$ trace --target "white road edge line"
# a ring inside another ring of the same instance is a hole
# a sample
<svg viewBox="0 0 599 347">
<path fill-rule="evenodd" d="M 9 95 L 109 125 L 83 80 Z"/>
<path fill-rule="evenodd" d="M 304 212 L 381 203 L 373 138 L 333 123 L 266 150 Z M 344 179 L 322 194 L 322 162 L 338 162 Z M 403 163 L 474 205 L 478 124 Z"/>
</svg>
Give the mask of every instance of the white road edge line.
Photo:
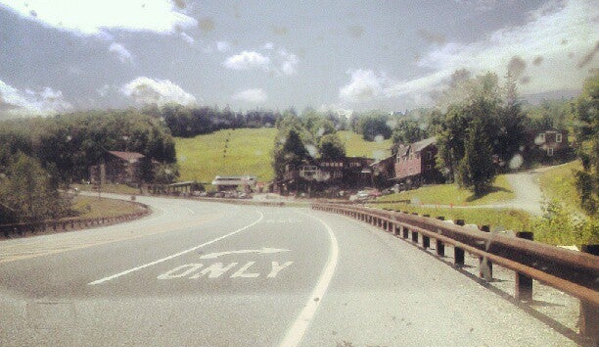
<svg viewBox="0 0 599 347">
<path fill-rule="evenodd" d="M 321 222 L 325 227 L 329 235 L 331 242 L 331 247 L 326 265 L 321 275 L 306 304 L 301 312 L 289 329 L 285 337 L 278 347 L 295 347 L 299 346 L 320 305 L 335 272 L 339 254 L 338 242 L 331 228 L 322 219 L 311 216 Z"/>
<path fill-rule="evenodd" d="M 97 285 L 128 274 L 172 259 L 190 252 L 192 252 L 198 249 L 217 242 L 234 235 L 255 225 L 262 221 L 264 217 L 262 213 L 258 211 L 260 218 L 256 221 L 250 224 L 225 235 L 224 235 L 212 240 L 189 249 L 180 252 L 152 262 L 144 264 L 140 266 L 130 269 L 124 271 L 92 282 L 88 283 L 88 285 Z"/>
</svg>

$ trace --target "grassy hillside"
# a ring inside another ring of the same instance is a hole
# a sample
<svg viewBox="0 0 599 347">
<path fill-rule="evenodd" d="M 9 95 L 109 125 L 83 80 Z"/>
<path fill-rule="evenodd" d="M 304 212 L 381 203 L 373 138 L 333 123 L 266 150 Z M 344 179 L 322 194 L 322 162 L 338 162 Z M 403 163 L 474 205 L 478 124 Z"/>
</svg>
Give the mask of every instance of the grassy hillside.
<svg viewBox="0 0 599 347">
<path fill-rule="evenodd" d="M 346 147 L 346 155 L 349 157 L 364 157 L 382 159 L 391 155 L 390 150 L 392 143 L 391 138 L 380 142 L 370 142 L 363 140 L 362 136 L 350 131 L 339 131 L 338 133 L 339 137 L 344 143 Z"/>
<path fill-rule="evenodd" d="M 226 130 L 219 131 L 212 134 L 198 136 L 193 138 L 175 138 L 178 162 L 180 166 L 180 181 L 194 180 L 202 182 L 211 182 L 216 175 L 240 175 L 247 174 L 257 176 L 259 181 L 271 181 L 274 177 L 271 162 L 271 156 L 277 129 L 248 129 Z M 380 142 L 366 142 L 360 136 L 350 131 L 340 131 L 339 136 L 346 146 L 347 156 L 362 156 L 378 158 L 383 158 L 390 155 L 391 139 Z M 226 156 L 223 156 L 226 144 L 227 146 Z"/>
<path fill-rule="evenodd" d="M 175 138 L 178 162 L 180 166 L 180 181 L 195 180 L 202 182 L 211 182 L 216 175 L 250 175 L 257 176 L 259 181 L 271 181 L 274 175 L 271 163 L 271 156 L 274 145 L 274 140 L 277 130 L 273 129 L 262 128 L 258 129 L 221 130 L 212 134 L 198 136 L 193 138 Z M 227 146 L 225 156 L 224 154 L 225 146 Z"/>
</svg>

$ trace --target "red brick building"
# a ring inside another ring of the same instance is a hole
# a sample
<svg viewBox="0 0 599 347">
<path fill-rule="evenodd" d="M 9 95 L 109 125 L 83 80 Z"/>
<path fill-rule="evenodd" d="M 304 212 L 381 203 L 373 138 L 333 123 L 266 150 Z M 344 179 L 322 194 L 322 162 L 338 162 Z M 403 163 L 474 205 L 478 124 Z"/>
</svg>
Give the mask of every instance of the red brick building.
<svg viewBox="0 0 599 347">
<path fill-rule="evenodd" d="M 417 186 L 423 184 L 441 182 L 443 175 L 435 168 L 436 164 L 436 157 L 438 150 L 435 144 L 437 139 L 433 137 L 427 139 L 407 145 L 399 145 L 397 149 L 397 153 L 395 157 L 395 180 L 399 183 L 405 183 Z"/>
</svg>

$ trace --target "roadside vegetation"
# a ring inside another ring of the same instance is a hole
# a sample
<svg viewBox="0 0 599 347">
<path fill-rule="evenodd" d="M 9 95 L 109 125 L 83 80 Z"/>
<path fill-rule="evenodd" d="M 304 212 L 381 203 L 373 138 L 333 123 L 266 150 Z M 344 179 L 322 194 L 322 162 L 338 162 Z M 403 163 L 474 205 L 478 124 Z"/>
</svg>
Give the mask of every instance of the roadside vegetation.
<svg viewBox="0 0 599 347">
<path fill-rule="evenodd" d="M 434 218 L 442 216 L 446 220 L 464 220 L 466 224 L 487 225 L 491 227 L 491 231 L 502 231 L 506 230 L 517 231 L 530 231 L 534 224 L 534 218 L 528 213 L 520 210 L 504 209 L 480 208 L 472 209 L 440 207 L 423 207 L 407 204 L 395 203 L 397 204 L 378 204 L 373 207 L 396 211 L 401 211 L 411 213 L 417 213 L 420 215 L 428 215 Z"/>
<path fill-rule="evenodd" d="M 142 208 L 137 204 L 130 202 L 119 200 L 109 199 L 87 196 L 78 195 L 73 200 L 73 218 L 81 219 L 107 217 L 114 217 L 132 213 L 139 212 Z"/>
</svg>

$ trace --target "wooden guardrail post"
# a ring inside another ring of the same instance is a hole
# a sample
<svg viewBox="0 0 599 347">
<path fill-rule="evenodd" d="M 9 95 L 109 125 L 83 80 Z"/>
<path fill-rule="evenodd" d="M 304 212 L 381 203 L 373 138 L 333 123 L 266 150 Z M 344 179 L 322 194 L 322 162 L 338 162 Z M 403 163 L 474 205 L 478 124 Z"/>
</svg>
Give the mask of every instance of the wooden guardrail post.
<svg viewBox="0 0 599 347">
<path fill-rule="evenodd" d="M 418 244 L 418 232 L 414 230 L 412 230 L 411 233 L 411 239 L 414 243 Z M 418 216 L 418 213 L 413 212 L 412 215 L 417 216 Z"/>
<path fill-rule="evenodd" d="M 409 233 L 409 229 L 407 227 L 403 226 L 401 227 L 402 229 L 402 236 L 404 239 L 408 239 Z"/>
<path fill-rule="evenodd" d="M 580 314 L 579 319 L 580 333 L 584 336 L 589 338 L 593 340 L 596 346 L 599 346 L 599 307 L 592 304 L 581 299 L 580 304 Z M 599 256 L 599 245 L 583 245 L 581 248 L 581 252 L 587 253 Z"/>
<path fill-rule="evenodd" d="M 422 245 L 424 249 L 426 249 L 430 248 L 430 237 L 426 235 L 423 234 L 422 237 Z M 423 217 L 429 217 L 431 216 L 427 214 L 423 214 Z"/>
<path fill-rule="evenodd" d="M 516 272 L 515 281 L 515 296 L 517 300 L 524 301 L 532 301 L 533 295 L 533 282 L 532 278 L 520 273 Z M 525 239 L 530 240 L 534 240 L 534 234 L 531 232 L 517 232 L 516 237 Z"/>
<path fill-rule="evenodd" d="M 493 276 L 493 263 L 484 257 L 479 257 L 479 276 L 487 281 L 491 281 Z M 484 226 L 480 226 L 480 230 L 484 232 L 490 232 L 490 226 L 488 225 L 482 225 Z"/>
<path fill-rule="evenodd" d="M 464 249 L 458 247 L 454 247 L 454 265 L 457 267 L 463 267 L 465 263 L 465 254 Z M 459 219 L 455 221 L 456 226 L 457 225 L 464 226 L 466 221 Z"/>
<path fill-rule="evenodd" d="M 437 239 L 436 242 L 436 249 L 437 255 L 441 257 L 445 257 L 445 246 L 444 244 L 441 240 Z M 442 221 L 442 220 L 446 219 L 442 216 L 438 216 L 437 219 Z"/>
</svg>

